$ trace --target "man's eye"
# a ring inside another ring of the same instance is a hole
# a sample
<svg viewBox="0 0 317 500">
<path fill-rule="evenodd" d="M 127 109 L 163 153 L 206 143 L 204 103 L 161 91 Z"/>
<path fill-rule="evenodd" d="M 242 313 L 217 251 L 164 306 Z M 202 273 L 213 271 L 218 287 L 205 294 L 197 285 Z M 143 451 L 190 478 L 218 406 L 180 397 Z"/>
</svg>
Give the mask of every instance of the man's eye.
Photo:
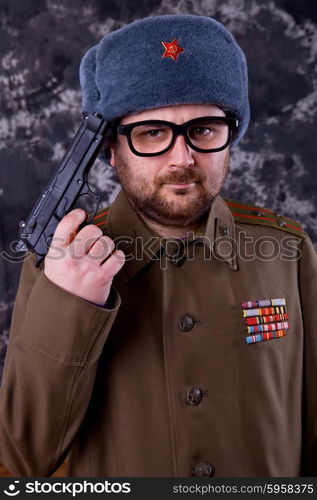
<svg viewBox="0 0 317 500">
<path fill-rule="evenodd" d="M 206 127 L 194 127 L 190 132 L 191 135 L 196 135 L 203 136 L 203 135 L 205 136 L 213 133 L 213 132 L 210 128 Z"/>
<path fill-rule="evenodd" d="M 141 129 L 136 131 L 136 136 L 137 134 L 140 138 L 149 139 L 153 139 L 164 138 L 169 135 L 169 131 L 165 128 L 144 128 L 146 129 Z"/>
<path fill-rule="evenodd" d="M 139 127 L 136 127 L 133 131 L 133 135 L 144 137 L 153 137 L 153 138 L 161 136 L 167 133 L 167 129 L 161 128 L 140 127 Z"/>
<path fill-rule="evenodd" d="M 151 137 L 155 137 L 159 136 L 160 133 L 162 133 L 162 130 L 154 129 L 152 130 L 150 130 L 146 132 L 146 136 L 147 135 Z"/>
</svg>

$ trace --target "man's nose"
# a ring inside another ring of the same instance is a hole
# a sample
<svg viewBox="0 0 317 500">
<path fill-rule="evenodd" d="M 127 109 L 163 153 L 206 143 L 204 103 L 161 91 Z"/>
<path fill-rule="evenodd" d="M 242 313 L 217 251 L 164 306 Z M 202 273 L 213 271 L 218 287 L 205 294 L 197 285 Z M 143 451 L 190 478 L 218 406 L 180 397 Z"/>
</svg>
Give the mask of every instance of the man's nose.
<svg viewBox="0 0 317 500">
<path fill-rule="evenodd" d="M 184 137 L 182 135 L 178 135 L 175 139 L 173 144 L 168 152 L 170 159 L 170 166 L 173 167 L 183 167 L 181 168 L 192 166 L 194 163 L 193 155 L 193 151 L 186 142 Z"/>
</svg>

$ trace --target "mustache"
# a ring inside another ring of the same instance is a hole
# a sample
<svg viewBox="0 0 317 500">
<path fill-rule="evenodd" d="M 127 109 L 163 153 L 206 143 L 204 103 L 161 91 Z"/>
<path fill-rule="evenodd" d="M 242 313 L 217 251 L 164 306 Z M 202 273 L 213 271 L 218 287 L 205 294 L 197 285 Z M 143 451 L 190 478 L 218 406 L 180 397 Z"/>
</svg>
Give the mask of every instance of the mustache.
<svg viewBox="0 0 317 500">
<path fill-rule="evenodd" d="M 162 177 L 157 181 L 158 185 L 161 185 L 167 183 L 173 183 L 178 184 L 194 182 L 200 182 L 204 181 L 206 177 L 203 173 L 185 169 L 181 171 L 170 172 L 167 176 Z"/>
</svg>

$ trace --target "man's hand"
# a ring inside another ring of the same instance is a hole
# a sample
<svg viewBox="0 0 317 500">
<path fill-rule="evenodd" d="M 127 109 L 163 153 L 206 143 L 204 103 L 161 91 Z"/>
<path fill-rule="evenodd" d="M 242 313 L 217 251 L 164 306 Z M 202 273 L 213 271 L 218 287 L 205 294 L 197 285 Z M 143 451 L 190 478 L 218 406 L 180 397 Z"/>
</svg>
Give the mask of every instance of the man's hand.
<svg viewBox="0 0 317 500">
<path fill-rule="evenodd" d="M 96 226 L 91 224 L 84 227 L 78 232 L 78 227 L 86 219 L 86 212 L 81 209 L 74 209 L 63 218 L 57 227 L 48 253 L 44 261 L 44 273 L 49 280 L 65 290 L 86 300 L 101 306 L 105 304 L 109 295 L 113 278 L 122 267 L 125 261 L 124 253 L 120 250 L 114 250 L 115 246 L 113 241 L 108 237 L 102 235 L 102 231 Z"/>
</svg>

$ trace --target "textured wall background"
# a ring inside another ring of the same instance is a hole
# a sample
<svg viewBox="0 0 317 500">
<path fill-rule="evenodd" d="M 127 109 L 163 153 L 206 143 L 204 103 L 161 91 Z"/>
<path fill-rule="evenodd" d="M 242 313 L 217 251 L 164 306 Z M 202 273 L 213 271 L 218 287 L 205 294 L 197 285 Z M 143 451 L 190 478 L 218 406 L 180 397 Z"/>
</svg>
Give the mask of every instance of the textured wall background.
<svg viewBox="0 0 317 500">
<path fill-rule="evenodd" d="M 0 239 L 1 249 L 14 255 L 10 248 L 11 242 L 18 240 L 18 222 L 27 216 L 42 189 L 56 168 L 80 120 L 80 95 L 78 75 L 79 62 L 86 49 L 97 42 L 105 34 L 135 19 L 154 14 L 194 13 L 214 17 L 225 24 L 234 34 L 246 53 L 249 66 L 251 107 L 252 113 L 250 128 L 244 140 L 232 155 L 231 172 L 223 195 L 274 209 L 299 221 L 317 244 L 317 221 L 316 217 L 317 185 L 315 150 L 317 137 L 317 71 L 316 64 L 317 42 L 317 0 L 277 0 L 273 1 L 251 0 L 67 0 L 0 0 L 0 59 L 1 63 L 0 86 Z M 0 256 L 0 376 L 21 265 L 21 254 L 15 254 L 18 262 L 11 263 Z M 90 175 L 90 183 L 95 190 L 102 193 L 102 207 L 112 200 L 118 189 L 112 170 L 97 161 Z"/>
</svg>

